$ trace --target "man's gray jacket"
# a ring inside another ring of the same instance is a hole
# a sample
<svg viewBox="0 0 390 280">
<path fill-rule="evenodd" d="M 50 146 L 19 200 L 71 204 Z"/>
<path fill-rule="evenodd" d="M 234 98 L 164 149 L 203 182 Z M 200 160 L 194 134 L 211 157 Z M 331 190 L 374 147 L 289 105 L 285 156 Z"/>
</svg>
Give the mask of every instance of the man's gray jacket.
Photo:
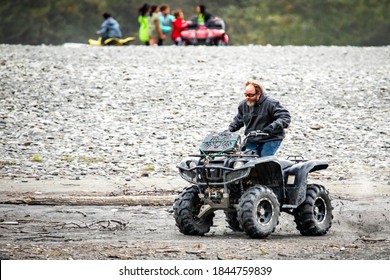
<svg viewBox="0 0 390 280">
<path fill-rule="evenodd" d="M 229 126 L 229 131 L 234 132 L 245 126 L 245 130 L 244 134 L 246 135 L 252 131 L 260 130 L 269 133 L 270 137 L 258 137 L 249 139 L 253 144 L 274 140 L 283 139 L 285 135 L 284 129 L 288 127 L 291 121 L 290 113 L 280 104 L 280 102 L 272 98 L 267 93 L 263 93 L 260 99 L 252 107 L 248 106 L 246 100 L 243 100 L 238 107 L 238 112 Z"/>
</svg>

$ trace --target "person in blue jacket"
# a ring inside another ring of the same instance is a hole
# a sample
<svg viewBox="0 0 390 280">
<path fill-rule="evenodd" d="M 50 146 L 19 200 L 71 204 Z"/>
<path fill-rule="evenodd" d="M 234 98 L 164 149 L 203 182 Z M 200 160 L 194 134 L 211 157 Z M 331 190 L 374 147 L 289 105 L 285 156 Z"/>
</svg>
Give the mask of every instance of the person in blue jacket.
<svg viewBox="0 0 390 280">
<path fill-rule="evenodd" d="M 171 13 L 170 15 L 170 8 L 168 5 L 164 4 L 159 7 L 160 14 L 160 18 L 161 28 L 164 34 L 165 34 L 165 38 L 170 38 L 170 33 L 172 29 L 172 23 L 175 18 Z M 158 43 L 158 45 L 162 45 L 163 43 L 163 39 L 160 39 Z"/>
<path fill-rule="evenodd" d="M 96 33 L 101 36 L 102 40 L 101 41 L 103 46 L 105 41 L 106 40 L 110 38 L 120 38 L 123 36 L 122 35 L 119 23 L 107 12 L 106 12 L 101 16 L 105 19 L 104 20 L 103 24 L 102 22 L 101 29 Z"/>
</svg>

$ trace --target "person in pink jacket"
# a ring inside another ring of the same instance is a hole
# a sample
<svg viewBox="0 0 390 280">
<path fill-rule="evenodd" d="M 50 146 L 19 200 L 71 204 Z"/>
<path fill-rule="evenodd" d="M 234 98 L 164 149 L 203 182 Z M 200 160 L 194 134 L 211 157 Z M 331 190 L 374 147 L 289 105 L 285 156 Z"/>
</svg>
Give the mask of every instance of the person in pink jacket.
<svg viewBox="0 0 390 280">
<path fill-rule="evenodd" d="M 177 45 L 181 45 L 182 42 L 181 33 L 184 30 L 188 27 L 188 25 L 187 21 L 184 20 L 184 12 L 183 14 L 182 10 L 178 9 L 173 12 L 174 17 L 175 15 L 175 20 L 173 20 L 172 24 L 172 28 L 171 37 L 172 41 Z"/>
</svg>

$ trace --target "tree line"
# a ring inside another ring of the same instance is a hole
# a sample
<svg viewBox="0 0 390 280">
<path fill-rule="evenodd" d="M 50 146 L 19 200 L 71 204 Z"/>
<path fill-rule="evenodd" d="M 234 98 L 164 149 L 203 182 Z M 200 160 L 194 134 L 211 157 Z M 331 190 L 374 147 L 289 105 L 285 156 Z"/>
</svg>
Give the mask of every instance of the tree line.
<svg viewBox="0 0 390 280">
<path fill-rule="evenodd" d="M 390 44 L 390 0 L 235 0 L 202 1 L 211 13 L 222 18 L 225 22 L 231 45 L 265 44 L 278 45 L 343 45 L 366 46 L 381 46 Z M 67 42 L 86 43 L 89 38 L 97 38 L 96 32 L 100 27 L 102 20 L 101 14 L 106 11 L 110 12 L 121 24 L 123 36 L 131 36 L 138 37 L 138 9 L 145 1 L 125 0 L 2 0 L 0 4 L 0 43 L 13 44 L 50 44 L 57 45 Z M 195 13 L 195 6 L 199 1 L 178 0 L 160 1 L 155 0 L 147 3 L 168 4 L 172 10 L 180 8 L 184 11 L 186 18 L 192 17 Z M 134 44 L 142 44 L 136 40 Z"/>
</svg>

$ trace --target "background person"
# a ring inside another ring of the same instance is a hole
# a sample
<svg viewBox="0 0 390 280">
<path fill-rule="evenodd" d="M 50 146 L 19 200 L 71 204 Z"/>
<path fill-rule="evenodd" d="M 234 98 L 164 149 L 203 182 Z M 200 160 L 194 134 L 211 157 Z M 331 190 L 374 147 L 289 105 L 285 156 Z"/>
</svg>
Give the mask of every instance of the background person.
<svg viewBox="0 0 390 280">
<path fill-rule="evenodd" d="M 198 16 L 197 21 L 198 25 L 206 25 L 209 20 L 213 18 L 213 15 L 207 11 L 206 10 L 206 6 L 202 4 L 200 4 L 196 6 L 196 11 Z"/>
<path fill-rule="evenodd" d="M 161 28 L 158 6 L 156 4 L 152 4 L 150 8 L 149 18 L 148 19 L 148 23 L 149 45 L 151 46 L 158 45 L 160 39 L 165 39 L 165 36 Z"/>
<path fill-rule="evenodd" d="M 106 12 L 102 14 L 103 19 L 104 17 L 104 22 L 102 23 L 101 28 L 97 33 L 97 34 L 101 36 L 101 44 L 104 45 L 105 40 L 109 39 L 110 38 L 120 38 L 123 36 L 122 35 L 119 23 L 107 12 Z"/>
<path fill-rule="evenodd" d="M 160 17 L 161 28 L 166 37 L 168 37 L 172 29 L 172 23 L 175 18 L 174 16 L 170 14 L 170 8 L 168 5 L 164 4 L 159 7 L 160 15 L 159 13 Z M 160 39 L 159 44 L 160 46 L 161 44 L 162 46 L 164 39 Z"/>
<path fill-rule="evenodd" d="M 290 113 L 280 104 L 280 102 L 270 97 L 263 89 L 261 85 L 254 82 L 246 82 L 245 87 L 245 100 L 241 101 L 238 107 L 238 112 L 229 126 L 228 130 L 234 132 L 245 126 L 245 130 L 244 134 L 247 135 L 252 131 L 260 130 L 270 135 L 268 136 L 248 137 L 246 145 L 246 150 L 256 150 L 261 157 L 274 155 L 276 152 L 285 136 L 285 131 L 284 129 L 288 127 L 291 121 Z"/>
<path fill-rule="evenodd" d="M 145 44 L 145 45 L 149 45 L 148 18 L 149 17 L 150 5 L 146 3 L 145 2 L 141 8 L 140 8 L 138 12 L 139 16 L 138 15 L 139 29 L 139 40 Z"/>
<path fill-rule="evenodd" d="M 178 9 L 173 12 L 175 19 L 172 23 L 172 29 L 171 38 L 173 42 L 177 45 L 181 45 L 182 42 L 181 33 L 184 30 L 188 27 L 188 25 L 187 21 L 184 20 L 184 13 L 181 11 L 183 10 Z"/>
</svg>

